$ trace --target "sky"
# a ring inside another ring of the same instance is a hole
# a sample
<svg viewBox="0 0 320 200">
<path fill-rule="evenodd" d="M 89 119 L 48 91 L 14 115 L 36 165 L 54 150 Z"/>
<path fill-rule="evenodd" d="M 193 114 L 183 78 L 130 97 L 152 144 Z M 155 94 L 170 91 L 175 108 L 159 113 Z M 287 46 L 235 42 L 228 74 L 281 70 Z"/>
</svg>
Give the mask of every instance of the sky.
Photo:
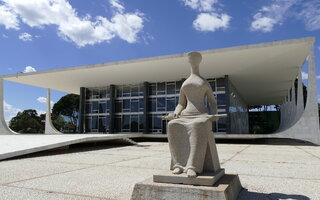
<svg viewBox="0 0 320 200">
<path fill-rule="evenodd" d="M 14 74 L 101 63 L 195 51 L 291 39 L 313 36 L 320 40 L 320 0 L 246 0 L 242 1 L 226 0 L 107 0 L 27 0 L 0 0 L 0 75 Z M 45 113 L 46 89 L 5 81 L 4 94 L 5 117 L 7 121 L 18 112 L 27 109 L 35 109 L 40 113 Z M 320 63 L 320 41 L 315 41 L 315 60 L 317 67 Z M 52 91 L 52 101 L 57 102 L 65 93 L 57 91 Z M 303 67 L 303 79 L 307 78 L 307 68 Z M 320 77 L 317 81 L 319 95 L 320 87 Z M 320 75 L 320 71 L 319 66 L 316 75 Z"/>
</svg>

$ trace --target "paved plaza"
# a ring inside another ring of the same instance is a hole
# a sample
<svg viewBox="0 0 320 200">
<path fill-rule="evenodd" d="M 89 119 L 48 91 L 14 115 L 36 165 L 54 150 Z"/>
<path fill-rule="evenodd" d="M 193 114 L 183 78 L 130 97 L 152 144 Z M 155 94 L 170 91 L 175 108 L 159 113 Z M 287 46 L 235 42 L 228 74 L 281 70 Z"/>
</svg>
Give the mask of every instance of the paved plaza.
<svg viewBox="0 0 320 200">
<path fill-rule="evenodd" d="M 117 200 L 130 199 L 134 184 L 149 178 L 154 174 L 168 169 L 170 161 L 168 142 L 140 142 L 136 145 L 113 144 L 113 142 L 96 145 L 79 145 L 66 149 L 43 152 L 23 157 L 0 161 L 0 200 L 8 200 L 41 200 L 60 199 L 77 200 L 112 199 Z M 243 200 L 252 199 L 258 200 L 283 199 L 295 199 L 299 200 L 320 199 L 320 147 L 303 145 L 224 144 L 217 144 L 220 160 L 227 173 L 239 174 L 241 182 L 244 188 L 240 194 L 239 199 Z"/>
</svg>

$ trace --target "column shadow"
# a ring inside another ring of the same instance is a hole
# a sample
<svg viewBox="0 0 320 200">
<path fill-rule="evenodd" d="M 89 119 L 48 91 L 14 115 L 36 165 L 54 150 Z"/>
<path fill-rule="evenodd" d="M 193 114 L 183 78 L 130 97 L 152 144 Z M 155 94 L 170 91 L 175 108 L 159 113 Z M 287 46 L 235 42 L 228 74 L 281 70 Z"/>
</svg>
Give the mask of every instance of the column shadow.
<svg viewBox="0 0 320 200">
<path fill-rule="evenodd" d="M 238 200 L 281 200 L 290 200 L 310 200 L 310 198 L 306 196 L 302 195 L 294 194 L 274 193 L 261 193 L 257 192 L 249 191 L 246 189 L 242 189 L 237 199 Z"/>
</svg>

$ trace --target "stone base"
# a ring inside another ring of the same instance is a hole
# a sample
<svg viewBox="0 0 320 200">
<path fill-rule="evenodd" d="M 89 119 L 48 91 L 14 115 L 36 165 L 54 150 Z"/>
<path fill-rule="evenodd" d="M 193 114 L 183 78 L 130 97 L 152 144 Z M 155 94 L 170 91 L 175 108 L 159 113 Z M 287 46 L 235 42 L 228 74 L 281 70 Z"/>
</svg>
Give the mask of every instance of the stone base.
<svg viewBox="0 0 320 200">
<path fill-rule="evenodd" d="M 198 186 L 177 184 L 161 183 L 155 183 L 151 178 L 136 184 L 132 193 L 131 200 L 151 200 L 149 199 L 158 200 L 181 200 L 179 199 L 188 200 L 213 200 L 211 199 L 220 200 L 236 200 L 239 193 L 242 188 L 238 175 L 230 175 L 226 174 L 221 178 L 212 186 Z"/>
<path fill-rule="evenodd" d="M 215 172 L 205 172 L 201 174 L 194 178 L 191 178 L 187 177 L 186 173 L 184 173 L 176 175 L 172 174 L 172 171 L 168 171 L 162 174 L 156 175 L 153 176 L 153 181 L 159 183 L 167 183 L 182 184 L 191 185 L 208 186 L 212 186 L 216 182 L 225 174 L 225 170 L 224 169 L 220 169 Z"/>
</svg>

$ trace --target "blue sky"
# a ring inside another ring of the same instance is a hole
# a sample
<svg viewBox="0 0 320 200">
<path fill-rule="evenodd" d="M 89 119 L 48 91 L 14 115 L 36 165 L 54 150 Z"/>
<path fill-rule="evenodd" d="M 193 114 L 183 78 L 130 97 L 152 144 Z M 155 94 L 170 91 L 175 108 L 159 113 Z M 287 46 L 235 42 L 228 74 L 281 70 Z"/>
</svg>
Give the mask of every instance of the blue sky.
<svg viewBox="0 0 320 200">
<path fill-rule="evenodd" d="M 0 0 L 0 74 L 3 75 L 68 67 L 155 56 L 179 53 L 197 50 L 203 50 L 290 39 L 313 36 L 319 39 L 320 33 L 320 0 L 267 0 L 245 1 L 223 0 L 95 0 L 88 1 L 70 0 Z M 21 110 L 33 108 L 42 113 L 45 109 L 45 103 L 46 89 L 38 88 L 9 82 L 5 82 L 5 115 L 7 120 Z M 319 67 L 320 42 L 317 40 L 315 47 L 316 63 Z M 52 99 L 55 103 L 65 93 L 52 91 Z M 320 72 L 317 68 L 318 76 Z"/>
</svg>

